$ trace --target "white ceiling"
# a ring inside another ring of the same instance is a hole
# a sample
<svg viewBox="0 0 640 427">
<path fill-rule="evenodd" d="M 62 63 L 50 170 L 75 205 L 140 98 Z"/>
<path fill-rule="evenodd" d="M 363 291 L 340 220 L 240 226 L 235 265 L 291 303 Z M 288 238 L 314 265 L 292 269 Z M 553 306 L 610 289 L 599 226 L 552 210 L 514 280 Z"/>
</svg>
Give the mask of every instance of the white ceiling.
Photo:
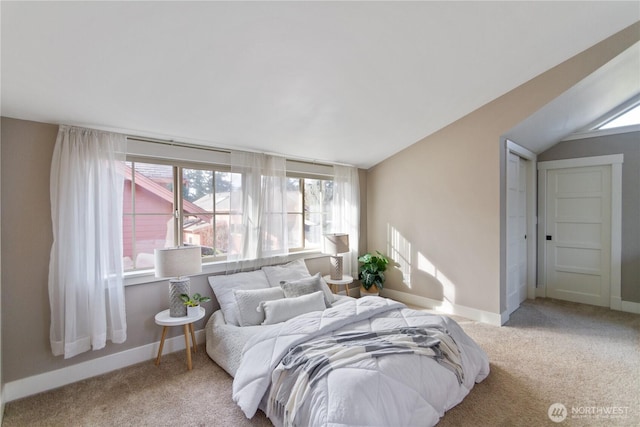
<svg viewBox="0 0 640 427">
<path fill-rule="evenodd" d="M 639 2 L 154 2 L 1 2 L 2 116 L 46 122 L 74 124 L 214 146 L 283 154 L 296 158 L 352 164 L 366 169 L 640 19 Z"/>
</svg>

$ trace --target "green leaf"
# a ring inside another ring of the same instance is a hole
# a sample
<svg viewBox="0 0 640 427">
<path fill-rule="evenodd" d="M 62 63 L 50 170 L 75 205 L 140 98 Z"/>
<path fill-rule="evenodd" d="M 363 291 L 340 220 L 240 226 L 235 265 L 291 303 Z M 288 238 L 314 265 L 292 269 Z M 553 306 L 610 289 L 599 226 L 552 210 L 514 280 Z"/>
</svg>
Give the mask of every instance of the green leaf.
<svg viewBox="0 0 640 427">
<path fill-rule="evenodd" d="M 362 256 L 358 259 L 358 261 L 366 264 L 367 263 L 371 262 L 371 254 L 366 254 Z"/>
<path fill-rule="evenodd" d="M 383 273 L 386 270 L 390 260 L 377 250 L 375 256 L 370 253 L 362 255 L 358 259 L 362 264 L 359 268 L 359 277 L 365 289 L 369 289 L 374 284 L 380 288 L 384 286 L 385 276 Z"/>
</svg>

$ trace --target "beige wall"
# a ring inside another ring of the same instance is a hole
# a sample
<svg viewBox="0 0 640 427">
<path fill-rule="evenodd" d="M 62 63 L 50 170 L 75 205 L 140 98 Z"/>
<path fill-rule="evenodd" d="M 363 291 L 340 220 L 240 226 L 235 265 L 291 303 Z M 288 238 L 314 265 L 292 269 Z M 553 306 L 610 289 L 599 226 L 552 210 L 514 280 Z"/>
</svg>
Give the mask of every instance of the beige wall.
<svg viewBox="0 0 640 427">
<path fill-rule="evenodd" d="M 2 423 L 3 415 L 5 406 L 4 387 L 4 382 L 2 376 L 2 313 L 2 297 L 2 282 L 1 284 L 2 268 L 1 243 L 2 239 L 2 230 L 0 226 L 0 426 Z M 0 138 L 0 171 L 1 173 L 1 154 L 2 138 Z M 1 213 L 1 184 L 2 180 L 0 172 L 0 211 Z"/>
<path fill-rule="evenodd" d="M 491 144 L 483 144 L 475 138 L 474 125 L 459 127 L 451 127 L 407 149 L 369 170 L 368 181 L 368 246 L 370 251 L 378 250 L 389 255 L 403 267 L 389 271 L 385 287 L 438 300 L 446 299 L 450 302 L 497 313 L 495 297 L 486 292 L 476 292 L 479 288 L 499 283 L 498 261 L 491 253 L 499 244 L 499 223 L 496 217 L 499 205 L 498 193 L 490 190 L 498 183 L 499 176 L 497 139 Z"/>
<path fill-rule="evenodd" d="M 368 246 L 367 231 L 367 219 L 368 215 L 367 208 L 367 171 L 361 169 L 359 172 L 359 179 L 360 201 L 360 227 L 359 250 L 359 256 L 365 253 Z"/>
<path fill-rule="evenodd" d="M 640 27 L 638 23 L 552 69 L 377 165 L 369 170 L 367 182 L 368 251 L 379 250 L 388 254 L 402 266 L 389 272 L 386 288 L 497 314 L 504 312 L 505 278 L 504 225 L 504 143 L 501 138 L 507 131 L 620 53 L 637 41 Z"/>
</svg>

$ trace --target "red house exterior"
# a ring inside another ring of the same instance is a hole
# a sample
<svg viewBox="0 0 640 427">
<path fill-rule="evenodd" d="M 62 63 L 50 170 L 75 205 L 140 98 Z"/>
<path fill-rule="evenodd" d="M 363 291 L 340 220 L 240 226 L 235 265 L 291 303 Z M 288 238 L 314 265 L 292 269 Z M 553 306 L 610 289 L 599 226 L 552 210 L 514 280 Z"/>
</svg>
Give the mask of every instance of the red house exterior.
<svg viewBox="0 0 640 427">
<path fill-rule="evenodd" d="M 125 177 L 123 207 L 123 246 L 124 270 L 154 268 L 154 249 L 175 246 L 174 239 L 173 192 L 167 188 L 174 182 L 172 176 L 155 176 L 151 178 L 137 171 L 132 176 L 132 168 L 125 164 L 122 169 Z M 185 243 L 206 246 L 213 246 L 213 213 L 185 200 L 182 205 L 185 215 L 184 234 L 183 238 Z M 134 180 L 135 182 L 135 199 L 132 193 Z M 189 214 L 196 214 L 193 216 L 185 216 Z"/>
</svg>

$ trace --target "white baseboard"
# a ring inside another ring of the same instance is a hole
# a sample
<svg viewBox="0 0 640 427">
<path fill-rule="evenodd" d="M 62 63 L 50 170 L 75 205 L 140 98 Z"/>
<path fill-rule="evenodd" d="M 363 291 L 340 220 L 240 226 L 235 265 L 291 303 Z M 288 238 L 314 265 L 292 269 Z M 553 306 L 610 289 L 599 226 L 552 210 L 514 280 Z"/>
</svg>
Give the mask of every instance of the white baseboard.
<svg viewBox="0 0 640 427">
<path fill-rule="evenodd" d="M 610 300 L 610 309 L 620 311 L 624 311 L 622 308 L 622 301 L 621 297 L 611 297 Z"/>
<path fill-rule="evenodd" d="M 610 299 L 609 308 L 612 310 L 627 312 L 638 314 L 640 314 L 640 303 L 625 301 L 619 296 L 611 296 Z M 543 286 L 536 288 L 536 297 L 542 298 L 546 298 L 545 288 Z"/>
<path fill-rule="evenodd" d="M 621 311 L 633 313 L 638 314 L 640 314 L 640 303 L 626 301 L 622 301 L 621 304 Z"/>
<path fill-rule="evenodd" d="M 441 301 L 428 298 L 386 288 L 381 291 L 381 295 L 405 303 L 439 311 L 448 314 L 458 315 L 470 319 L 500 327 L 503 324 L 504 314 L 492 313 L 461 305 L 453 304 L 447 301 Z M 509 319 L 507 315 L 505 321 Z"/>
<path fill-rule="evenodd" d="M 506 310 L 505 312 L 501 313 L 500 318 L 500 326 L 504 325 L 510 318 L 510 312 L 509 314 Z"/>
<path fill-rule="evenodd" d="M 139 363 L 153 360 L 157 355 L 160 341 L 127 350 L 60 369 L 9 382 L 4 385 L 4 396 L 3 403 L 8 402 L 49 390 Z M 184 334 L 165 340 L 162 354 L 166 354 L 185 349 L 185 341 Z M 197 330 L 195 334 L 197 344 L 205 343 L 205 330 Z"/>
<path fill-rule="evenodd" d="M 0 387 L 0 427 L 2 424 L 3 420 L 3 416 L 5 408 L 5 391 L 4 393 L 5 387 L 3 383 Z"/>
</svg>

